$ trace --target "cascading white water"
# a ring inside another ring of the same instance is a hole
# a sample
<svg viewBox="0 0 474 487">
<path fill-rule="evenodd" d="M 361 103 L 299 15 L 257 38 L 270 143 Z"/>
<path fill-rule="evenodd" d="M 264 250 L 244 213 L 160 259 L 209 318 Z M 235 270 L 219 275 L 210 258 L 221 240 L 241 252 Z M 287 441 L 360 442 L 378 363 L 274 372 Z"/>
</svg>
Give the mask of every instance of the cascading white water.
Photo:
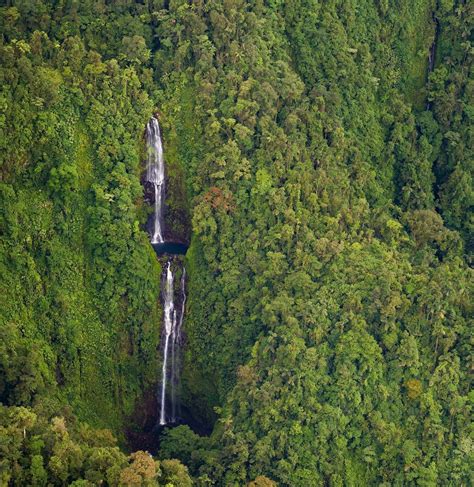
<svg viewBox="0 0 474 487">
<path fill-rule="evenodd" d="M 171 399 L 172 411 L 171 422 L 176 422 L 176 408 L 177 404 L 176 397 L 176 390 L 179 377 L 179 364 L 181 340 L 181 331 L 184 318 L 186 299 L 186 291 L 185 287 L 186 283 L 186 271 L 183 266 L 180 286 L 181 296 L 181 308 L 172 336 L 172 355 L 171 378 Z"/>
<path fill-rule="evenodd" d="M 172 267 L 173 257 L 169 257 L 162 277 L 163 331 L 162 335 L 164 339 L 163 352 L 163 360 L 161 374 L 160 409 L 159 424 L 164 426 L 169 421 L 175 423 L 177 419 L 177 387 L 179 380 L 181 336 L 181 329 L 183 323 L 186 299 L 185 289 L 186 279 L 186 272 L 180 261 L 176 261 Z M 148 151 L 146 174 L 146 181 L 154 186 L 154 207 L 153 226 L 151 238 L 151 244 L 165 244 L 163 233 L 163 212 L 165 193 L 165 170 L 160 129 L 157 117 L 152 117 L 146 126 L 146 139 Z M 173 267 L 182 269 L 179 296 L 175 296 Z M 168 382 L 171 386 L 170 400 L 171 404 L 171 413 L 167 412 Z M 179 311 L 175 303 L 179 303 Z M 171 357 L 171 365 L 168 363 Z"/>
<path fill-rule="evenodd" d="M 171 268 L 171 261 L 168 261 L 167 265 L 163 296 L 164 312 L 164 321 L 165 343 L 163 353 L 162 378 L 161 393 L 160 425 L 166 424 L 166 397 L 167 375 L 168 349 L 170 337 L 173 333 L 176 323 L 176 313 L 174 307 L 174 291 L 173 287 L 174 283 L 174 277 Z"/>
<path fill-rule="evenodd" d="M 174 276 L 172 268 L 172 258 L 170 258 L 167 263 L 165 274 L 163 281 L 164 335 L 164 339 L 162 373 L 160 401 L 160 425 L 167 424 L 166 402 L 168 378 L 171 385 L 171 423 L 176 422 L 176 388 L 179 375 L 179 356 L 181 340 L 181 328 L 183 323 L 186 298 L 185 290 L 186 274 L 184 268 L 182 273 L 180 287 L 181 297 L 180 295 L 181 302 L 180 311 L 177 310 L 175 304 L 176 297 L 174 291 Z M 170 350 L 171 344 L 171 371 L 168 366 Z"/>
<path fill-rule="evenodd" d="M 161 243 L 164 241 L 162 228 L 163 202 L 165 191 L 165 173 L 163 151 L 159 124 L 157 118 L 152 117 L 148 123 L 146 129 L 146 139 L 148 152 L 147 159 L 147 164 L 146 181 L 152 184 L 154 188 L 154 211 L 153 230 L 151 242 L 153 244 Z"/>
</svg>

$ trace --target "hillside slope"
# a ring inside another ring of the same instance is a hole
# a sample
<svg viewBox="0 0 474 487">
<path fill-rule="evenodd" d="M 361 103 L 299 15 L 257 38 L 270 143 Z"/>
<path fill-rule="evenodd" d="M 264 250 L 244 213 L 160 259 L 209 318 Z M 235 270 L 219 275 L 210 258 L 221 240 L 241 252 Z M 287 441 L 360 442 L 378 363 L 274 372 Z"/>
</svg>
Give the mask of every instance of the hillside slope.
<svg viewBox="0 0 474 487">
<path fill-rule="evenodd" d="M 18 0 L 1 6 L 0 230 L 0 421 L 1 481 L 13 485 L 84 482 L 120 485 L 189 485 L 190 479 L 182 464 L 148 464 L 147 456 L 124 457 L 105 428 L 110 428 L 121 441 L 132 414 L 158 382 L 161 311 L 159 304 L 160 267 L 143 228 L 149 213 L 140 183 L 145 153 L 143 131 L 152 113 L 159 111 L 167 166 L 172 179 L 167 225 L 192 239 L 185 263 L 189 275 L 182 396 L 187 422 L 201 431 L 212 431 L 211 437 L 200 437 L 183 425 L 162 434 L 159 458 L 177 458 L 187 465 L 197 485 L 414 485 L 469 485 L 472 468 L 472 395 L 469 378 L 472 356 L 472 128 L 472 6 L 465 1 L 276 0 L 97 2 L 26 2 Z M 185 228 L 189 212 L 193 228 Z M 107 452 L 99 462 L 101 444 Z"/>
</svg>

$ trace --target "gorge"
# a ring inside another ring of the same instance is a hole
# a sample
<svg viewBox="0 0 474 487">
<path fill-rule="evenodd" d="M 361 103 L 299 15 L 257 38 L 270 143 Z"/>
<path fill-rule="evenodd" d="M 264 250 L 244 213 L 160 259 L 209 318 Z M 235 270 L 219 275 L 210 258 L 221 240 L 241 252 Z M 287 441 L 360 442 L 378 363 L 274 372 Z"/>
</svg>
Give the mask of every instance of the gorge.
<svg viewBox="0 0 474 487">
<path fill-rule="evenodd" d="M 149 230 L 151 243 L 160 261 L 164 264 L 161 282 L 161 296 L 163 311 L 161 340 L 162 358 L 161 377 L 158 402 L 159 406 L 159 425 L 174 424 L 179 420 L 179 383 L 181 359 L 182 333 L 182 326 L 184 318 L 186 299 L 186 273 L 183 261 L 177 256 L 186 254 L 187 246 L 181 242 L 164 241 L 164 215 L 166 195 L 166 176 L 160 127 L 157 117 L 153 116 L 149 121 L 146 128 L 147 160 L 145 184 L 151 185 L 153 189 L 153 212 L 151 216 Z M 179 287 L 175 289 L 178 281 Z"/>
</svg>

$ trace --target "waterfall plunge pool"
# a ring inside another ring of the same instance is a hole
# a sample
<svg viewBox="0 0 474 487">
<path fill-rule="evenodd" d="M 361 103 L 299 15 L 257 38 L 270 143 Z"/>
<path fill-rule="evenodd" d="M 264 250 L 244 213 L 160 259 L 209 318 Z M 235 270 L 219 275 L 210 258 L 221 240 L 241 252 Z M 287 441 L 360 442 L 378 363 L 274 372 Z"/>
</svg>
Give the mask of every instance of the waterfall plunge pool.
<svg viewBox="0 0 474 487">
<path fill-rule="evenodd" d="M 157 256 L 161 256 L 165 254 L 174 255 L 185 255 L 188 249 L 188 245 L 181 242 L 165 241 L 166 242 L 154 243 L 152 245 L 154 250 Z"/>
</svg>

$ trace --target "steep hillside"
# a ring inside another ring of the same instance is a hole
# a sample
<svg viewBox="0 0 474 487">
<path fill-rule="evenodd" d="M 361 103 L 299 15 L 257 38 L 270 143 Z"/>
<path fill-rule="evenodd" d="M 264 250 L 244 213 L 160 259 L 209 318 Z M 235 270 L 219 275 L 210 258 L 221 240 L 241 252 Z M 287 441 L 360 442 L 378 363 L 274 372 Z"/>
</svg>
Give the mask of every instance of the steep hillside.
<svg viewBox="0 0 474 487">
<path fill-rule="evenodd" d="M 469 375 L 472 359 L 472 85 L 472 5 L 462 0 L 329 0 L 263 0 L 10 1 L 1 6 L 0 172 L 0 485 L 142 485 L 305 486 L 334 485 L 469 485 L 472 473 L 472 395 Z M 145 230 L 151 210 L 142 186 L 145 155 L 144 128 L 153 113 L 159 114 L 169 180 L 166 220 L 170 238 L 191 242 L 186 258 L 188 276 L 181 400 L 185 425 L 154 432 L 159 458 L 178 458 L 189 470 L 176 461 L 155 462 L 141 451 L 128 457 L 118 449 L 109 427 L 126 450 L 124 431 L 138 427 L 159 383 L 161 310 L 159 301 L 161 268 Z"/>
</svg>

